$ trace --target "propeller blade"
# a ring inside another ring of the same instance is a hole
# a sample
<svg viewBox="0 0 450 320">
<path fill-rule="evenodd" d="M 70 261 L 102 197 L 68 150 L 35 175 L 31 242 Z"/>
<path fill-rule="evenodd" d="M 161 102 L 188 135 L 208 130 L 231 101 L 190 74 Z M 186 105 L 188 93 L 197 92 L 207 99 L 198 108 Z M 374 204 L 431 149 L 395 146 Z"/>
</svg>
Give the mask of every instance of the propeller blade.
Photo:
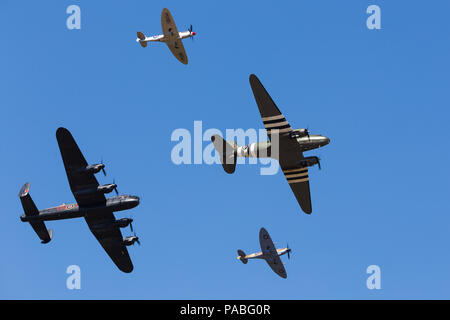
<svg viewBox="0 0 450 320">
<path fill-rule="evenodd" d="M 114 190 L 117 196 L 118 195 L 119 195 L 117 188 L 117 186 L 115 182 L 115 178 L 113 179 L 113 183 L 115 186 Z"/>
<path fill-rule="evenodd" d="M 318 160 L 318 164 L 319 170 L 321 170 L 320 157 Z"/>
<path fill-rule="evenodd" d="M 136 241 L 140 247 L 141 244 L 138 237 L 137 239 L 136 237 Z"/>
<path fill-rule="evenodd" d="M 288 259 L 290 259 L 290 251 L 291 251 L 287 242 L 287 251 Z"/>
<path fill-rule="evenodd" d="M 133 229 L 132 222 L 130 222 L 130 229 L 132 233 L 133 231 Z"/>
<path fill-rule="evenodd" d="M 103 174 L 105 175 L 103 176 L 106 176 L 106 172 L 104 168 L 103 157 L 102 156 L 100 164 L 102 164 L 103 166 L 102 170 L 101 168 Z"/>
</svg>

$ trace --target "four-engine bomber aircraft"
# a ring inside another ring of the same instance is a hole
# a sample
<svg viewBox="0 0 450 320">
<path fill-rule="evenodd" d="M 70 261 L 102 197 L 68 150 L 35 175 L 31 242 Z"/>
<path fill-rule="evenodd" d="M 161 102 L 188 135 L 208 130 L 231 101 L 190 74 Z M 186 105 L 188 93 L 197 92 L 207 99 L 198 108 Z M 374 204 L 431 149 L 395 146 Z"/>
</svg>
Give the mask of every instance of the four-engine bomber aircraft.
<svg viewBox="0 0 450 320">
<path fill-rule="evenodd" d="M 29 194 L 30 183 L 26 183 L 20 191 L 19 196 L 25 213 L 21 217 L 22 222 L 29 222 L 43 243 L 48 243 L 52 238 L 52 230 L 47 230 L 44 221 L 67 219 L 84 217 L 91 231 L 113 261 L 121 271 L 128 273 L 133 270 L 133 265 L 128 253 L 126 246 L 133 245 L 136 241 L 139 245 L 139 239 L 136 235 L 123 238 L 120 229 L 128 226 L 132 229 L 132 218 L 115 219 L 113 212 L 135 208 L 139 203 L 139 196 L 118 195 L 116 184 L 100 185 L 94 175 L 100 171 L 106 175 L 103 163 L 90 165 L 89 166 L 70 132 L 64 128 L 58 128 L 56 135 L 71 190 L 77 202 L 76 204 L 63 205 L 39 211 Z M 106 199 L 104 195 L 114 190 L 117 196 Z"/>
<path fill-rule="evenodd" d="M 184 64 L 188 64 L 188 58 L 185 51 L 182 40 L 186 38 L 192 38 L 197 34 L 193 31 L 192 26 L 186 31 L 182 32 L 178 32 L 176 25 L 173 19 L 171 14 L 167 8 L 164 8 L 161 15 L 161 21 L 163 33 L 162 35 L 158 35 L 147 37 L 140 31 L 137 32 L 137 37 L 136 41 L 140 43 L 141 46 L 145 48 L 148 42 L 163 42 L 167 44 L 172 53 L 178 60 Z"/>
<path fill-rule="evenodd" d="M 235 171 L 236 161 L 236 157 L 271 157 L 277 159 L 294 194 L 303 211 L 309 215 L 312 211 L 308 171 L 308 167 L 318 164 L 320 170 L 320 159 L 316 156 L 303 157 L 303 152 L 322 147 L 330 143 L 330 139 L 324 136 L 318 135 L 310 135 L 307 129 L 299 129 L 293 130 L 270 96 L 256 76 L 252 74 L 249 79 L 251 87 L 270 141 L 255 143 L 240 148 L 234 141 L 226 141 L 218 135 L 211 136 L 211 139 L 220 156 L 223 167 L 226 172 L 231 174 Z M 272 141 L 272 136 L 277 137 L 276 141 Z M 275 149 L 278 144 L 278 153 Z M 272 146 L 276 147 L 272 151 Z"/>
<path fill-rule="evenodd" d="M 291 250 L 288 246 L 285 248 L 276 249 L 272 240 L 265 228 L 261 228 L 259 235 L 260 244 L 262 252 L 254 253 L 247 256 L 242 250 L 238 250 L 238 255 L 237 259 L 241 260 L 246 265 L 249 259 L 264 259 L 269 265 L 276 274 L 283 278 L 287 278 L 287 274 L 283 264 L 280 258 L 281 255 L 287 254 L 289 259 Z"/>
</svg>

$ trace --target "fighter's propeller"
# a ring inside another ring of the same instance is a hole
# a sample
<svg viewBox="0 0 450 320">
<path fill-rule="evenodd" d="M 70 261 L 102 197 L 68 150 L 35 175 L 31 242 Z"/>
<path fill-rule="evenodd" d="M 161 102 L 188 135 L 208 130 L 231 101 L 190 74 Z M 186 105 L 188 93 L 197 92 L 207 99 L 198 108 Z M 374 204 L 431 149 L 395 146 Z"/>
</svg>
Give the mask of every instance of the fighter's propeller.
<svg viewBox="0 0 450 320">
<path fill-rule="evenodd" d="M 290 255 L 291 249 L 290 250 L 288 243 L 287 245 L 287 251 L 288 259 L 290 259 Z"/>
<path fill-rule="evenodd" d="M 190 31 L 191 39 L 194 40 L 194 37 L 191 36 L 195 35 L 195 32 L 193 32 L 193 27 L 191 23 L 189 30 L 188 28 L 189 33 Z"/>
</svg>

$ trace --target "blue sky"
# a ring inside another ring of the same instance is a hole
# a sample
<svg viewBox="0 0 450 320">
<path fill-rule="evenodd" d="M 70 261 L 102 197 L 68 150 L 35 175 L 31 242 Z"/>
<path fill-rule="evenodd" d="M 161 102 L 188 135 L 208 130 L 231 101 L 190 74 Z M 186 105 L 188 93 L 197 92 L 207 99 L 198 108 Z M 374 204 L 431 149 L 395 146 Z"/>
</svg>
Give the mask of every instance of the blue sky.
<svg viewBox="0 0 450 320">
<path fill-rule="evenodd" d="M 0 298 L 79 299 L 371 299 L 450 298 L 448 271 L 450 266 L 449 163 L 448 141 L 450 52 L 448 15 L 449 1 L 222 1 L 22 1 L 2 0 L 0 4 L 0 31 L 2 42 L 0 57 L 0 149 L 2 230 L 0 276 Z M 193 129 L 194 121 L 201 120 L 204 128 L 262 128 L 262 123 L 247 79 L 252 72 L 258 76 L 292 126 L 330 137 L 332 142 L 325 148 L 307 154 L 322 157 L 322 170 L 310 169 L 313 214 L 303 215 L 281 172 L 273 176 L 260 176 L 258 165 L 239 165 L 234 175 L 226 175 L 219 165 L 174 165 L 171 160 L 171 133 L 178 128 Z M 117 217 L 131 216 L 143 246 L 129 248 L 136 270 L 126 275 L 116 268 L 93 237 L 83 219 L 49 222 L 55 236 L 50 244 L 42 245 L 30 226 L 18 220 L 22 210 L 17 193 L 24 182 L 31 182 L 31 195 L 40 209 L 74 201 L 69 188 L 55 137 L 58 126 L 69 128 L 90 164 L 105 160 L 108 177 L 97 176 L 101 184 L 115 179 L 121 193 L 140 195 L 142 204 L 132 211 L 117 213 Z M 160 14 L 163 7 L 169 7 L 180 31 L 193 24 L 197 35 L 195 41 L 183 41 L 190 61 L 187 67 L 178 62 L 164 44 L 151 44 L 144 50 L 135 41 L 138 29 L 148 35 L 161 33 Z M 288 280 L 277 277 L 263 261 L 251 261 L 245 266 L 235 259 L 238 247 L 249 253 L 259 250 L 258 228 L 265 227 L 280 247 L 288 242 L 294 253 L 286 265 Z M 81 267 L 81 290 L 66 290 L 66 267 L 75 263 Z M 381 30 L 366 29 L 366 8 L 373 3 L 381 6 Z M 81 7 L 81 30 L 66 29 L 66 8 L 73 3 Z M 381 290 L 366 289 L 366 268 L 373 264 L 381 266 Z"/>
</svg>

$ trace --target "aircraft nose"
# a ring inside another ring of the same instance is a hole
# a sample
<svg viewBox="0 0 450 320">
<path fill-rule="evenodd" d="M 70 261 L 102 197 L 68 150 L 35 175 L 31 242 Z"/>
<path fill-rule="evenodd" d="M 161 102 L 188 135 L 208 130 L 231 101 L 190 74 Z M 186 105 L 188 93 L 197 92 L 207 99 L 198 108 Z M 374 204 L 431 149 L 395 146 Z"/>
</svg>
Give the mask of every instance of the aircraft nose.
<svg viewBox="0 0 450 320">
<path fill-rule="evenodd" d="M 324 137 L 324 145 L 328 145 L 330 143 L 330 139 L 328 137 Z"/>
</svg>

